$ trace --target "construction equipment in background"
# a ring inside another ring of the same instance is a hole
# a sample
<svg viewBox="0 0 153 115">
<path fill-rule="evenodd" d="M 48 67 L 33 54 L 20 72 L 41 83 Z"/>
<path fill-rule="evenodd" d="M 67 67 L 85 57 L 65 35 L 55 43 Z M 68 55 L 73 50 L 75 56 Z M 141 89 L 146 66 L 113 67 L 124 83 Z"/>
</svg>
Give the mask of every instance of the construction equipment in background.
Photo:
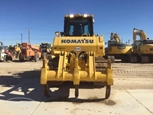
<svg viewBox="0 0 153 115">
<path fill-rule="evenodd" d="M 146 33 L 142 30 L 134 28 L 133 29 L 133 45 L 132 50 L 133 50 L 132 54 L 125 57 L 125 59 L 127 62 L 134 63 L 149 63 L 153 62 L 153 40 L 149 40 L 151 39 L 147 38 Z M 136 38 L 138 35 L 140 38 L 138 41 Z"/>
<path fill-rule="evenodd" d="M 39 45 L 32 45 L 29 43 L 25 43 L 27 42 L 21 44 L 21 53 L 19 55 L 19 59 L 20 61 L 29 60 L 35 60 L 36 62 L 39 61 L 40 57 L 41 59 L 41 49 Z"/>
<path fill-rule="evenodd" d="M 132 44 L 128 43 L 129 42 L 125 43 L 121 42 L 121 40 L 118 34 L 117 33 L 113 34 L 115 33 L 111 33 L 110 38 L 110 40 L 108 42 L 108 46 L 105 50 L 106 56 L 104 56 L 112 61 L 112 63 L 115 62 L 115 59 L 121 59 L 123 63 L 124 62 L 126 61 L 124 58 L 124 57 L 131 54 L 132 52 Z"/>
<path fill-rule="evenodd" d="M 9 51 L 12 55 L 14 60 L 15 59 L 19 59 L 19 55 L 21 51 L 21 44 L 20 43 L 16 43 L 16 45 L 12 46 L 13 45 L 9 45 Z"/>
<path fill-rule="evenodd" d="M 43 60 L 44 56 L 48 59 L 52 58 L 51 57 L 52 44 L 50 43 L 41 43 L 40 45 L 42 53 L 42 56 L 41 56 Z"/>
<path fill-rule="evenodd" d="M 64 18 L 64 32 L 55 32 L 56 35 L 53 42 L 52 55 L 52 59 L 48 59 L 44 58 L 43 61 L 43 65 L 41 69 L 41 77 L 40 82 L 44 87 L 44 92 L 45 96 L 49 96 L 48 82 L 55 83 L 59 83 L 67 81 L 72 81 L 75 87 L 75 97 L 77 98 L 79 94 L 79 88 L 80 82 L 89 82 L 95 84 L 93 85 L 99 84 L 104 87 L 106 87 L 106 91 L 105 98 L 109 98 L 111 90 L 111 85 L 113 85 L 113 69 L 112 69 L 110 60 L 107 60 L 102 57 L 105 56 L 105 52 L 104 47 L 105 49 L 103 36 L 95 35 L 94 32 L 93 24 L 94 22 L 93 15 L 88 14 L 80 15 L 82 14 L 78 14 L 74 15 L 73 14 L 69 15 L 65 15 Z"/>
<path fill-rule="evenodd" d="M 0 45 L 1 43 L 0 48 L 0 61 L 4 62 L 10 60 L 12 61 L 12 56 L 8 49 L 8 46 L 4 46 L 3 44 L 4 43 L 0 41 Z"/>
</svg>

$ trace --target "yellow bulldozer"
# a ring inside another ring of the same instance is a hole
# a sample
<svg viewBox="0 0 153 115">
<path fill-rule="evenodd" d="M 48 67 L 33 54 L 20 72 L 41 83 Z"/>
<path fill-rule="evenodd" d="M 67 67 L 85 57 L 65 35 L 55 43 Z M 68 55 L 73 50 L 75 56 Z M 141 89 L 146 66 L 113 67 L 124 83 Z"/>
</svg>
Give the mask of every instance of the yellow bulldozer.
<svg viewBox="0 0 153 115">
<path fill-rule="evenodd" d="M 49 97 L 49 92 L 48 83 L 61 82 L 69 81 L 72 82 L 75 88 L 75 97 L 77 98 L 79 95 L 79 88 L 80 82 L 82 82 L 99 83 L 104 87 L 106 88 L 105 99 L 109 98 L 111 90 L 111 85 L 113 85 L 113 69 L 112 69 L 110 60 L 107 60 L 102 57 L 106 55 L 105 54 L 104 40 L 103 36 L 95 35 L 94 32 L 93 24 L 94 22 L 93 15 L 89 14 L 72 14 L 68 15 L 64 15 L 64 31 L 62 32 L 55 32 L 55 35 L 53 43 L 52 54 L 52 59 L 43 58 L 43 65 L 41 69 L 41 75 L 40 82 L 43 86 L 44 95 Z"/>
<path fill-rule="evenodd" d="M 110 40 L 108 42 L 108 47 L 104 50 L 106 50 L 106 56 L 104 57 L 108 58 L 113 62 L 115 62 L 115 59 L 121 59 L 122 63 L 123 62 L 127 61 L 125 60 L 125 56 L 130 55 L 132 52 L 132 44 L 128 43 L 129 42 L 125 43 L 121 42 L 121 40 L 118 34 L 117 33 L 113 33 L 113 31 L 110 36 Z"/>
<path fill-rule="evenodd" d="M 127 62 L 134 63 L 149 63 L 153 62 L 153 40 L 151 40 L 148 38 L 147 37 L 145 32 L 143 31 L 145 30 L 141 30 L 139 29 L 133 28 L 133 41 L 132 54 L 125 57 L 125 59 Z M 138 35 L 140 38 L 138 41 L 136 38 Z"/>
</svg>

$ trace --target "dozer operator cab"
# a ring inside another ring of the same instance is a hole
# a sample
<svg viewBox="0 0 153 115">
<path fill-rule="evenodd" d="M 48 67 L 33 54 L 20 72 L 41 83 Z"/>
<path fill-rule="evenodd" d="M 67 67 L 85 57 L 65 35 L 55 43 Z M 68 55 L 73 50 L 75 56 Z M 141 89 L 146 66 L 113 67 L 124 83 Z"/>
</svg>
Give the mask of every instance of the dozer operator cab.
<svg viewBox="0 0 153 115">
<path fill-rule="evenodd" d="M 93 34 L 93 16 L 91 15 L 85 15 L 87 14 L 81 15 L 79 14 L 75 15 L 71 14 L 73 15 L 66 15 L 64 18 L 64 36 L 84 36 L 82 35 L 88 36 L 92 36 Z"/>
<path fill-rule="evenodd" d="M 153 44 L 153 40 L 152 40 L 146 39 L 148 40 L 143 40 L 142 44 Z"/>
<path fill-rule="evenodd" d="M 115 44 L 118 44 L 116 40 L 109 40 L 108 42 L 108 46 L 111 46 Z"/>
<path fill-rule="evenodd" d="M 42 54 L 41 56 L 42 60 L 44 57 L 51 58 L 51 56 L 52 44 L 48 43 L 41 43 L 40 47 L 41 49 Z"/>
<path fill-rule="evenodd" d="M 41 43 L 41 45 L 40 46 L 42 51 L 47 52 L 47 49 L 51 49 L 51 44 L 49 43 Z"/>
</svg>

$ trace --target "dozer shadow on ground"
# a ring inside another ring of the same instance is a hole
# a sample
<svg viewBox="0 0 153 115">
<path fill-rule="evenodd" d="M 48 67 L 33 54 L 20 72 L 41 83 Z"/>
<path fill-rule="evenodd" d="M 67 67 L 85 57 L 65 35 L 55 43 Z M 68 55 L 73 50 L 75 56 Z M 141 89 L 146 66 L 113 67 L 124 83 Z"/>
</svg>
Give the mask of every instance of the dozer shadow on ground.
<svg viewBox="0 0 153 115">
<path fill-rule="evenodd" d="M 0 61 L 0 63 L 19 63 L 32 62 L 36 62 L 33 60 L 26 60 L 22 61 L 18 60 L 8 60 L 4 62 Z M 41 61 L 43 60 L 39 60 L 38 62 Z"/>
<path fill-rule="evenodd" d="M 15 59 L 17 60 L 8 61 L 11 62 L 19 63 L 30 62 L 35 62 L 35 60 L 26 60 L 22 61 Z M 43 60 L 39 59 L 38 62 Z"/>
<path fill-rule="evenodd" d="M 45 97 L 43 93 L 43 88 L 41 84 L 40 86 L 40 70 L 36 70 L 34 71 L 26 71 L 22 73 L 13 74 L 13 75 L 4 76 L 0 76 L 0 100 L 17 101 L 29 101 L 34 100 L 32 101 L 49 102 L 60 102 L 60 101 L 81 103 L 84 102 L 94 102 L 103 101 L 105 104 L 105 98 L 97 98 L 98 97 L 92 98 L 82 99 L 76 98 L 78 99 L 73 98 L 69 98 L 69 94 L 70 88 L 74 88 L 73 84 L 70 82 L 66 82 L 55 88 L 58 88 L 58 90 L 52 91 L 50 89 L 50 97 Z M 79 87 L 81 90 L 81 88 L 85 89 L 88 88 L 92 89 L 94 88 L 91 83 L 81 83 Z M 106 89 L 104 88 L 100 89 L 98 90 L 101 90 Z M 102 96 L 103 97 L 103 93 Z M 107 102 L 108 104 L 108 101 Z"/>
</svg>

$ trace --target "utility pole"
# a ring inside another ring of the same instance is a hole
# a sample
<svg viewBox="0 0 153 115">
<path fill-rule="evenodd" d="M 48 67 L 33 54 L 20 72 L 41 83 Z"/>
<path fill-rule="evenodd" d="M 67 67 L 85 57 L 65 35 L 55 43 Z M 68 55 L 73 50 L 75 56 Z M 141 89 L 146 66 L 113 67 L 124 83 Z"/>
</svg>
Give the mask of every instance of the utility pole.
<svg viewBox="0 0 153 115">
<path fill-rule="evenodd" d="M 22 33 L 21 35 L 21 45 L 22 43 Z"/>
<path fill-rule="evenodd" d="M 30 29 L 28 29 L 28 41 L 30 45 Z"/>
</svg>

